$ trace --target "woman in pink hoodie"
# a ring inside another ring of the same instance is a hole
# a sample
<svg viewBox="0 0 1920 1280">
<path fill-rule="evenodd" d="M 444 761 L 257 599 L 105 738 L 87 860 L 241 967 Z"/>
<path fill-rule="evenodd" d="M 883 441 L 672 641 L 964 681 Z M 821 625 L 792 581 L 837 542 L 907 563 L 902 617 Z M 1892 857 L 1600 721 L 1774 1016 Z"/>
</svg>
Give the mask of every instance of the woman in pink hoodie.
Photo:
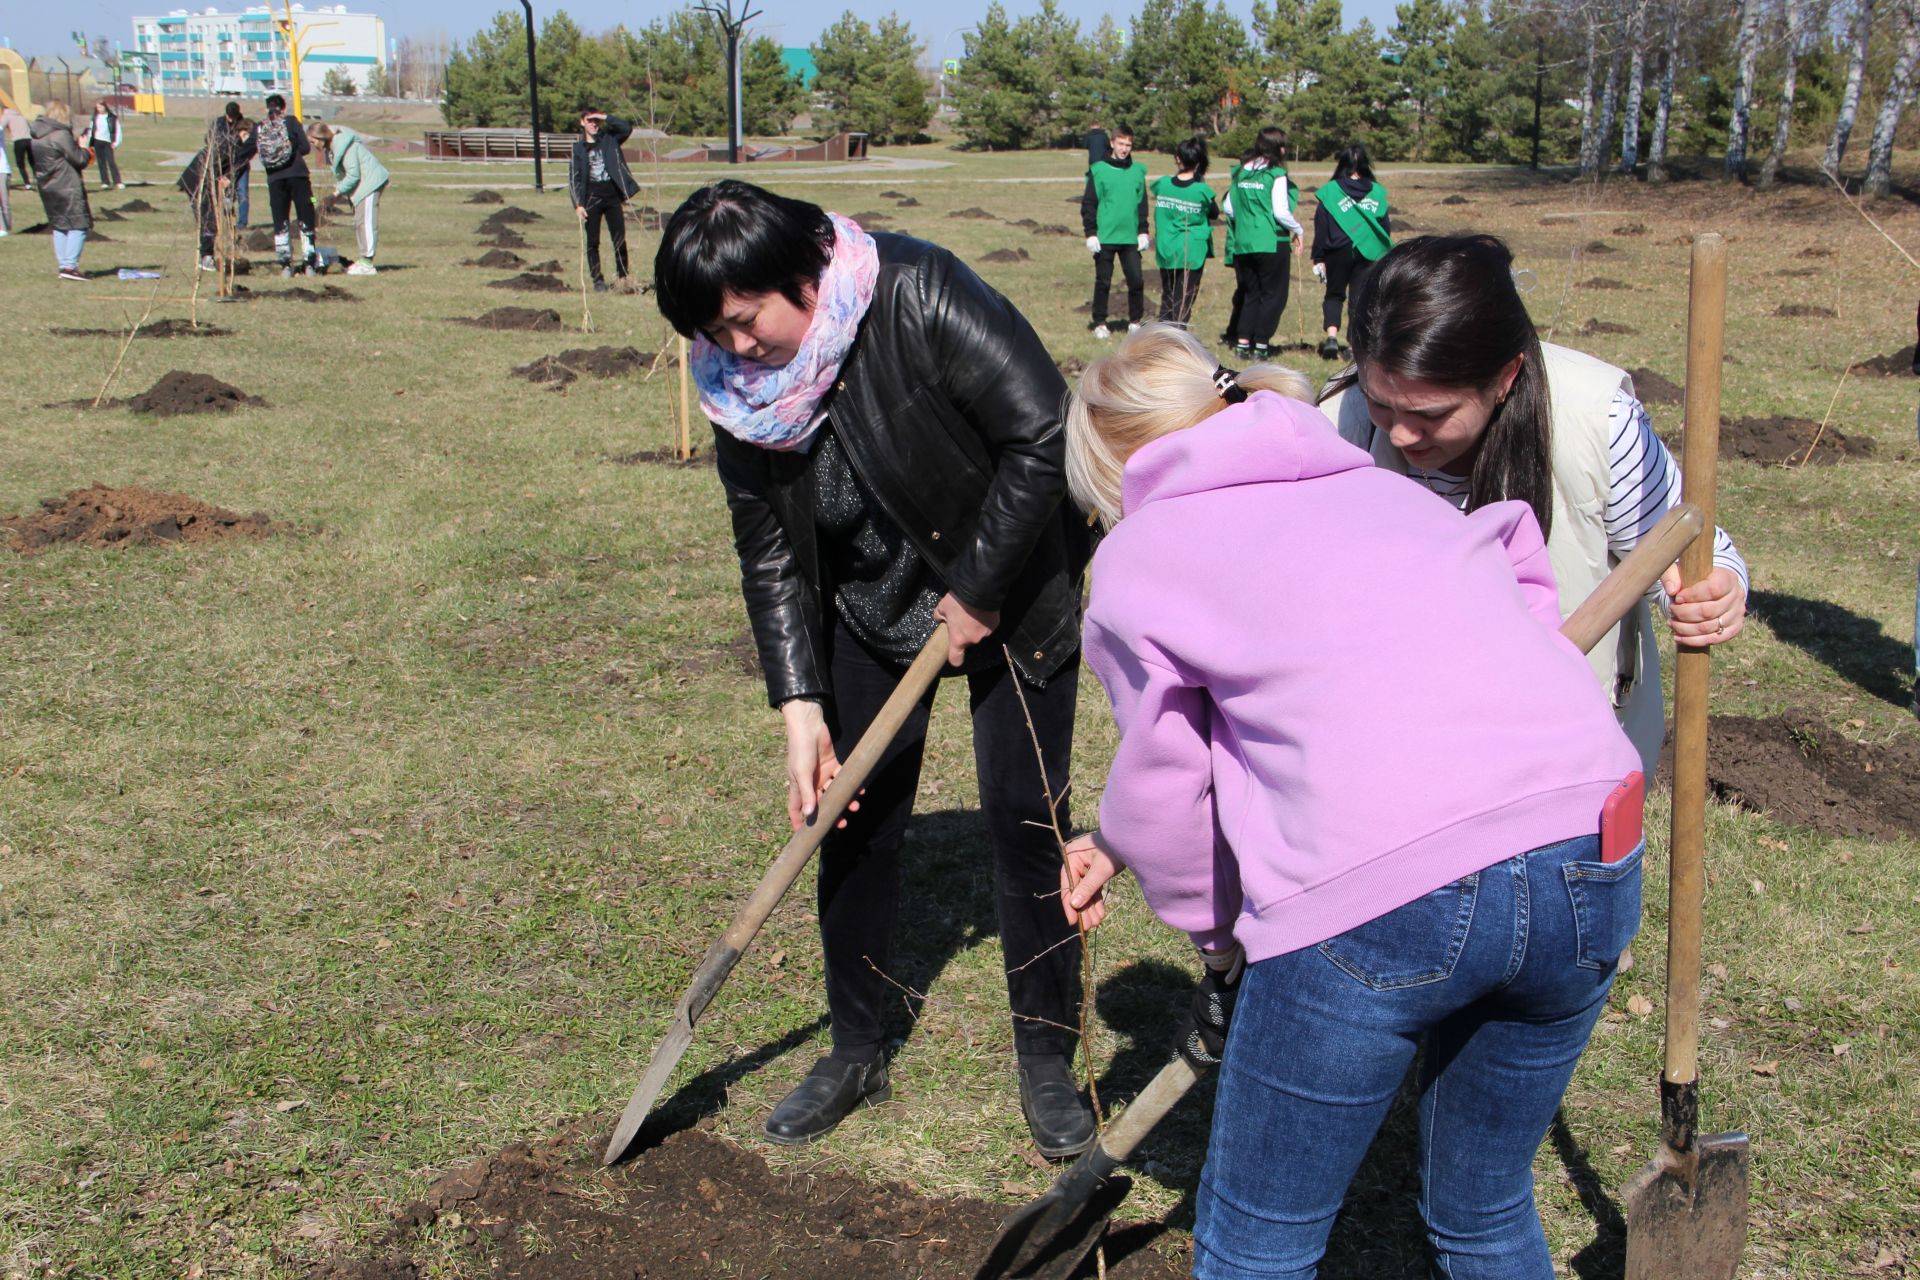
<svg viewBox="0 0 1920 1280">
<path fill-rule="evenodd" d="M 1093 563 L 1084 652 L 1107 690 L 1121 735 L 1095 832 L 1069 845 L 1068 917 L 1099 923 L 1106 880 L 1128 867 L 1157 916 L 1190 934 L 1208 962 L 1183 1052 L 1211 1065 L 1232 1014 L 1195 1230 L 1197 1277 L 1312 1277 L 1344 1193 L 1410 1064 L 1420 1056 L 1421 1206 L 1441 1275 L 1479 1280 L 1552 1277 L 1552 1264 L 1532 1198 L 1531 1165 L 1639 921 L 1641 853 L 1636 833 L 1601 857 L 1600 812 L 1638 761 L 1580 652 L 1564 638 L 1544 540 L 1525 503 L 1497 502 L 1470 515 L 1376 467 L 1308 403 L 1299 376 L 1263 365 L 1235 379 L 1186 332 L 1156 324 L 1086 370 L 1068 416 L 1068 471 L 1075 497 L 1111 529 Z"/>
</svg>

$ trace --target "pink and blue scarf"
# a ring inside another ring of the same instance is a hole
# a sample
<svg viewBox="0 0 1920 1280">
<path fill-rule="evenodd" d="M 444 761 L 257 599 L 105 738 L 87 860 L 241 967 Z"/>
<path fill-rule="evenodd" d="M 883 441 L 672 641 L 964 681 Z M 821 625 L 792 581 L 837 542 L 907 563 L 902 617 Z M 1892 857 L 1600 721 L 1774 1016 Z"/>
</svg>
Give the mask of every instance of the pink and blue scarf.
<svg viewBox="0 0 1920 1280">
<path fill-rule="evenodd" d="M 784 366 L 770 366 L 726 352 L 701 333 L 694 338 L 690 366 L 707 417 L 738 440 L 768 449 L 785 451 L 805 448 L 815 433 L 817 408 L 839 373 L 873 297 L 878 275 L 878 251 L 873 237 L 843 215 L 829 214 L 837 233 L 831 258 L 818 285 L 814 314 L 797 355 Z"/>
</svg>

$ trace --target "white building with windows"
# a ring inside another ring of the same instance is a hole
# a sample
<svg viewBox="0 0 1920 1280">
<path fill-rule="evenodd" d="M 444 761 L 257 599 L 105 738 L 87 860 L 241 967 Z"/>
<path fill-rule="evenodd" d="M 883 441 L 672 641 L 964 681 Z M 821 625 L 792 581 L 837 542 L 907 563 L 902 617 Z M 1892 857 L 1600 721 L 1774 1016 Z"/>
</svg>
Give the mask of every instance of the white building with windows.
<svg viewBox="0 0 1920 1280">
<path fill-rule="evenodd" d="M 134 49 L 148 56 L 152 90 L 257 96 L 291 89 L 291 57 L 278 27 L 285 8 L 261 5 L 229 13 L 212 7 L 197 10 L 177 9 L 164 15 L 133 18 Z M 349 12 L 346 5 L 309 7 L 294 3 L 291 14 L 302 45 L 302 95 L 319 95 L 329 71 L 344 69 L 363 93 L 374 69 L 388 66 L 388 45 L 383 19 L 373 14 Z"/>
</svg>

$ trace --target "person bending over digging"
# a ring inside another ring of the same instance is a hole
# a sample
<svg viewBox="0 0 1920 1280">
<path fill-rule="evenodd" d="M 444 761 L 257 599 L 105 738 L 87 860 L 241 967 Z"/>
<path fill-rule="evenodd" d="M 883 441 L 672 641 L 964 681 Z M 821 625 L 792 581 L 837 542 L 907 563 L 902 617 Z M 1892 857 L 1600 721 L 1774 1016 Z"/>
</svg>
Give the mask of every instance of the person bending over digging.
<svg viewBox="0 0 1920 1280">
<path fill-rule="evenodd" d="M 331 169 L 336 183 L 335 194 L 349 199 L 353 207 L 355 232 L 359 256 L 346 270 L 347 275 L 364 276 L 378 274 L 373 260 L 377 250 L 380 199 L 390 180 L 389 172 L 355 131 L 347 127 L 331 128 L 323 123 L 317 124 L 310 134 L 323 160 Z"/>
<path fill-rule="evenodd" d="M 1345 439 L 1368 451 L 1378 465 L 1406 475 L 1465 512 L 1506 500 L 1525 501 L 1546 534 L 1564 615 L 1571 612 L 1682 496 L 1680 472 L 1623 371 L 1576 351 L 1541 342 L 1513 280 L 1511 253 L 1502 241 L 1484 234 L 1412 239 L 1385 254 L 1358 291 L 1351 330 L 1356 365 L 1330 382 L 1321 405 Z M 1591 650 L 1588 660 L 1652 777 L 1665 730 L 1658 648 L 1645 602 Z M 1700 649 L 1733 639 L 1742 629 L 1748 588 L 1747 567 L 1725 530 L 1715 529 L 1714 571 L 1683 591 L 1678 567 L 1668 569 L 1657 594 L 1677 644 Z"/>
<path fill-rule="evenodd" d="M 1130 327 L 1140 325 L 1144 314 L 1144 280 L 1141 258 L 1150 245 L 1146 166 L 1133 156 L 1134 137 L 1129 127 L 1120 124 L 1112 133 L 1106 158 L 1090 164 L 1080 206 L 1087 247 L 1094 257 L 1095 279 L 1091 305 L 1091 332 L 1100 341 L 1110 337 L 1107 319 L 1114 259 L 1119 259 L 1128 288 L 1128 318 Z"/>
<path fill-rule="evenodd" d="M 577 216 L 583 225 L 588 273 L 597 292 L 609 289 L 603 278 L 600 254 L 600 226 L 604 219 L 613 247 L 616 279 L 626 280 L 629 266 L 625 224 L 624 203 L 640 190 L 620 150 L 632 131 L 632 124 L 601 111 L 590 110 L 580 115 L 581 135 L 573 143 L 568 187 Z"/>
<path fill-rule="evenodd" d="M 948 675 L 966 680 L 982 809 L 987 822 L 1023 1112 L 1040 1152 L 1058 1160 L 1084 1150 L 1095 1129 L 1070 1070 L 1080 1009 L 1079 954 L 1055 899 L 1060 862 L 1034 739 L 1056 793 L 1068 777 L 1079 666 L 1079 598 L 1090 530 L 1064 497 L 1063 379 L 1026 318 L 947 250 L 899 234 L 869 233 L 847 218 L 734 180 L 697 190 L 668 220 L 654 266 L 660 312 L 693 343 L 690 365 L 715 433 L 717 470 L 731 514 L 746 604 L 771 700 L 786 724 L 788 816 L 796 829 L 815 815 L 817 799 L 940 621 L 948 624 Z M 833 1048 L 765 1121 L 769 1138 L 790 1145 L 821 1137 L 858 1106 L 890 1097 L 881 1015 L 894 998 L 891 976 L 901 854 L 925 747 L 931 692 L 890 745 L 844 824 L 822 846 L 817 890 Z"/>
<path fill-rule="evenodd" d="M 216 271 L 218 266 L 215 255 L 221 205 L 232 197 L 237 176 L 254 154 L 253 126 L 241 113 L 236 103 L 228 103 L 224 113 L 209 126 L 202 149 L 196 153 L 175 183 L 178 189 L 188 196 L 198 229 L 199 266 L 202 271 Z"/>
<path fill-rule="evenodd" d="M 273 228 L 275 254 L 284 278 L 294 275 L 291 253 L 292 218 L 297 218 L 303 242 L 302 270 L 310 278 L 318 273 L 318 253 L 315 238 L 315 217 L 310 174 L 305 158 L 312 148 L 301 121 L 286 112 L 285 97 L 276 93 L 265 98 L 267 116 L 255 129 L 254 150 L 266 174 Z"/>
<path fill-rule="evenodd" d="M 1554 1275 L 1533 1195 L 1531 1162 L 1605 1003 L 1619 956 L 1639 924 L 1643 850 L 1635 810 L 1622 838 L 1602 841 L 1602 807 L 1639 762 L 1575 647 L 1563 638 L 1548 551 L 1531 511 L 1519 501 L 1490 505 L 1464 519 L 1375 467 L 1307 403 L 1304 379 L 1268 364 L 1227 374 L 1190 333 L 1153 324 L 1086 369 L 1068 416 L 1068 467 L 1074 495 L 1111 529 L 1095 557 L 1085 633 L 1087 660 L 1107 690 L 1120 735 L 1094 833 L 1071 840 L 1061 878 L 1067 917 L 1096 927 L 1110 909 L 1103 889 L 1121 866 L 1132 870 L 1152 911 L 1199 946 L 1206 962 L 1181 1052 L 1221 1071 L 1194 1224 L 1194 1274 L 1204 1280 L 1313 1277 L 1346 1189 L 1417 1056 L 1423 1216 L 1438 1275 L 1478 1280 Z M 1392 610 L 1344 606 L 1358 592 Z M 1247 565 L 1258 563 L 1262 590 L 1248 591 Z"/>
</svg>

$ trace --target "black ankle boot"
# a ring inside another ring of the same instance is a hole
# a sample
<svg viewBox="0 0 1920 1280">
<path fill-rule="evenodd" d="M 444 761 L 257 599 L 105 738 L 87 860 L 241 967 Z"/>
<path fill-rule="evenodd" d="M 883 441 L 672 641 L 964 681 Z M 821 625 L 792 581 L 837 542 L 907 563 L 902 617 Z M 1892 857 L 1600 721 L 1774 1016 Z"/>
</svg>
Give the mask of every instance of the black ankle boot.
<svg viewBox="0 0 1920 1280">
<path fill-rule="evenodd" d="M 864 1065 L 826 1057 L 817 1062 L 807 1077 L 777 1105 L 763 1127 L 770 1140 L 785 1145 L 800 1145 L 814 1140 L 831 1131 L 848 1113 L 863 1102 L 869 1105 L 887 1101 L 891 1095 L 884 1056 Z"/>
<path fill-rule="evenodd" d="M 1338 359 L 1340 355 L 1340 344 L 1334 336 L 1327 336 L 1318 348 L 1318 355 L 1324 359 Z"/>
<path fill-rule="evenodd" d="M 1065 1055 L 1019 1055 L 1019 1091 L 1023 1114 L 1040 1154 L 1051 1160 L 1065 1160 L 1079 1155 L 1091 1145 L 1096 1135 L 1091 1109 L 1081 1096 Z"/>
</svg>

